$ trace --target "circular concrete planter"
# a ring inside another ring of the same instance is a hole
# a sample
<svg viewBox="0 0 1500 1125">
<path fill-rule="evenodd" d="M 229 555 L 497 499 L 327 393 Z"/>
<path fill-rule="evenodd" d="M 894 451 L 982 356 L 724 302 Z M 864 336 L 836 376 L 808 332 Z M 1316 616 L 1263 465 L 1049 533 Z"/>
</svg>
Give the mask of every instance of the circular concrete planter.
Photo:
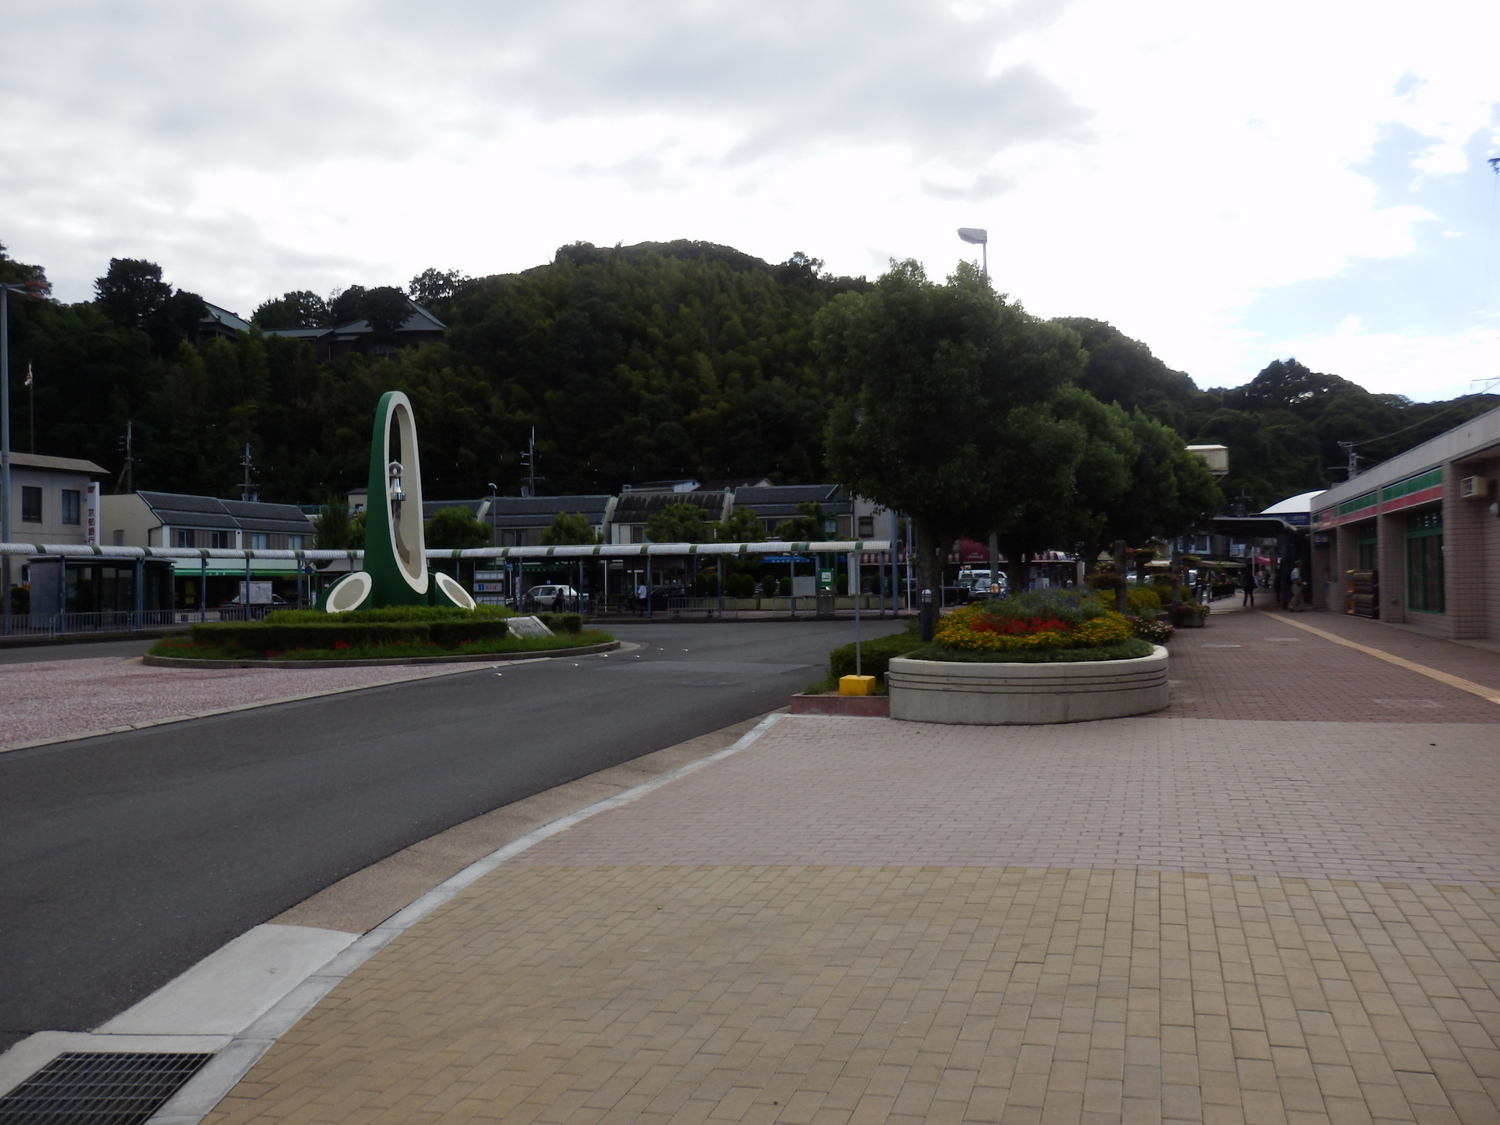
<svg viewBox="0 0 1500 1125">
<path fill-rule="evenodd" d="M 1033 725 L 1088 721 L 1149 713 L 1168 706 L 1167 650 L 1155 645 L 1150 656 L 1124 660 L 1053 663 L 971 663 L 892 658 L 887 675 L 891 718 L 907 721 L 983 725 Z"/>
</svg>

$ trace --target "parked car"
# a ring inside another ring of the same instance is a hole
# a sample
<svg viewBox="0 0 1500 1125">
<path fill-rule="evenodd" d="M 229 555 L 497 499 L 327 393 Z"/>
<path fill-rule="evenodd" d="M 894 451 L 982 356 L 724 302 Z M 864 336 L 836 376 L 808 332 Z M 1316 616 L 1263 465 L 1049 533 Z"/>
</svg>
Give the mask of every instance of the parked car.
<svg viewBox="0 0 1500 1125">
<path fill-rule="evenodd" d="M 577 591 L 571 586 L 556 584 L 547 584 L 531 587 L 525 594 L 522 600 L 522 609 L 528 611 L 553 612 L 573 611 L 577 609 L 579 596 Z"/>
</svg>

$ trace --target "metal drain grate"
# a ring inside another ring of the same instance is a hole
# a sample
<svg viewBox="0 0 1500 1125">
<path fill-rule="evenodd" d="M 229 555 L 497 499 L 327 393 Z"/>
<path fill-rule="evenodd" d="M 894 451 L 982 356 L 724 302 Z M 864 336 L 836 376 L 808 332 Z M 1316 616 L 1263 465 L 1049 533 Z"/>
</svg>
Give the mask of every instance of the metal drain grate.
<svg viewBox="0 0 1500 1125">
<path fill-rule="evenodd" d="M 0 1125 L 141 1125 L 211 1058 L 211 1054 L 94 1053 L 66 1052 L 0 1100 Z"/>
</svg>

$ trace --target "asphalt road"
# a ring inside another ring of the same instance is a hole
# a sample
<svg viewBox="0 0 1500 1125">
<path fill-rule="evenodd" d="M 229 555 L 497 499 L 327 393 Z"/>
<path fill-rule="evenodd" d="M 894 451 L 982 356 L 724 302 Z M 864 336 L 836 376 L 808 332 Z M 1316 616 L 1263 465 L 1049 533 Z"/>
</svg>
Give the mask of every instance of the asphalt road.
<svg viewBox="0 0 1500 1125">
<path fill-rule="evenodd" d="M 88 1030 L 126 1008 L 229 940 L 353 872 L 457 823 L 579 777 L 782 706 L 790 695 L 820 676 L 829 649 L 852 638 L 851 622 L 617 625 L 616 636 L 648 645 L 637 654 L 540 662 L 403 684 L 0 755 L 0 1048 L 35 1030 Z M 866 622 L 867 636 L 897 628 Z"/>
</svg>

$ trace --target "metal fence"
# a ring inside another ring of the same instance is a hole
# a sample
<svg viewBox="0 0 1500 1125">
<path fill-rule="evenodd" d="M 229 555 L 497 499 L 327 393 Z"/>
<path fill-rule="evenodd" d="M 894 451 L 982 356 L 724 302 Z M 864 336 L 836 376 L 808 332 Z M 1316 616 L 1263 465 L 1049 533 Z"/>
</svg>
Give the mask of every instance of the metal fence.
<svg viewBox="0 0 1500 1125">
<path fill-rule="evenodd" d="M 251 605 L 247 607 L 231 607 L 202 611 L 187 609 L 144 611 L 108 611 L 84 613 L 28 614 L 0 617 L 0 637 L 52 637 L 67 634 L 112 633 L 181 628 L 204 621 L 259 621 L 275 607 L 268 605 Z"/>
</svg>

